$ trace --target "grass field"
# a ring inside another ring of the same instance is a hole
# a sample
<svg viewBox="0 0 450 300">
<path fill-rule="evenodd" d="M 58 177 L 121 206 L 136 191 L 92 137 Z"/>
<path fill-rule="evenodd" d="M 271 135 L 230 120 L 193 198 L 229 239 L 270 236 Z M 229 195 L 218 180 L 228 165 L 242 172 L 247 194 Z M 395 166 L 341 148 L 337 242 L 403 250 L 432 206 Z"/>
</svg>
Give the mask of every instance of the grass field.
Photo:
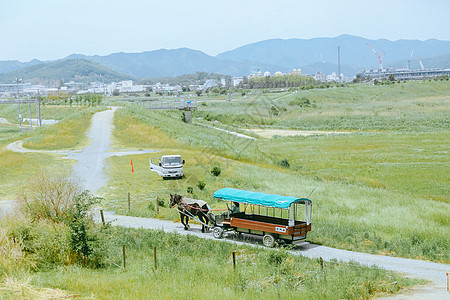
<svg viewBox="0 0 450 300">
<path fill-rule="evenodd" d="M 270 299 L 337 299 L 367 299 L 377 295 L 387 295 L 423 281 L 402 277 L 398 274 L 375 268 L 366 267 L 355 264 L 324 262 L 322 270 L 319 260 L 290 255 L 286 250 L 271 250 L 201 239 L 191 236 L 183 236 L 174 233 L 170 234 L 155 230 L 143 230 L 116 228 L 111 228 L 103 231 L 105 235 L 110 237 L 107 250 L 110 258 L 109 267 L 98 269 L 85 268 L 75 265 L 47 267 L 44 271 L 30 273 L 17 271 L 10 273 L 8 277 L 9 283 L 5 280 L 0 283 L 0 297 L 8 298 L 19 292 L 23 298 L 32 297 L 45 287 L 48 295 L 62 294 L 66 297 L 75 297 L 102 299 L 215 299 L 219 298 L 234 299 L 259 299 L 263 297 Z M 122 261 L 122 245 L 126 246 L 126 273 L 121 269 Z M 153 247 L 157 248 L 157 270 L 154 266 Z M 234 250 L 236 254 L 236 269 L 233 268 L 231 255 Z M 24 286 L 27 278 L 28 286 Z"/>
<path fill-rule="evenodd" d="M 328 118 L 315 118 L 319 126 L 292 127 L 298 129 L 315 129 L 336 130 L 331 120 L 344 120 L 350 111 L 338 105 L 352 106 L 352 113 L 360 116 L 352 121 L 368 130 L 351 129 L 356 133 L 344 135 L 301 137 L 279 137 L 254 141 L 241 139 L 194 123 L 208 121 L 195 119 L 192 125 L 182 124 L 179 112 L 155 112 L 132 106 L 116 115 L 115 124 L 126 120 L 126 126 L 116 126 L 116 147 L 152 148 L 166 154 L 181 154 L 187 162 L 185 167 L 186 179 L 164 181 L 148 170 L 149 155 L 132 157 L 136 173 L 130 174 L 129 163 L 130 157 L 111 158 L 109 162 L 110 183 L 104 190 L 108 205 L 120 213 L 126 213 L 126 196 L 129 191 L 133 198 L 131 214 L 141 216 L 155 216 L 153 203 L 156 195 L 167 202 L 169 193 L 178 192 L 186 195 L 188 185 L 194 188 L 194 196 L 212 202 L 215 207 L 224 206 L 211 200 L 212 192 L 224 186 L 287 195 L 308 196 L 313 189 L 314 218 L 310 241 L 339 248 L 449 262 L 450 244 L 446 238 L 450 233 L 449 221 L 448 128 L 449 97 L 445 95 L 450 89 L 448 82 L 425 82 L 376 87 L 362 86 L 306 92 Z M 216 102 L 200 106 L 197 115 L 224 118 L 222 112 L 228 111 L 227 120 L 248 120 L 267 108 L 266 101 L 258 102 L 256 98 L 237 103 Z M 299 93 L 293 93 L 279 100 L 286 104 L 286 115 L 267 117 L 272 128 L 284 128 L 281 124 L 296 122 L 289 102 L 295 100 Z M 371 112 L 378 102 L 395 106 L 387 116 L 388 122 L 384 125 Z M 178 214 L 166 208 L 162 208 L 161 218 L 176 219 Z M 216 165 L 222 167 L 222 174 L 216 178 L 208 172 Z M 282 168 L 278 162 L 284 158 L 290 162 L 290 168 Z M 417 127 L 403 127 L 404 118 Z M 205 190 L 196 187 L 200 180 L 206 183 Z M 236 122 L 241 130 L 251 124 Z M 129 132 L 145 132 L 149 134 L 132 136 Z M 301 118 L 305 111 L 299 109 L 296 117 Z M 249 117 L 244 110 L 245 106 L 253 112 Z M 401 110 L 407 117 L 399 117 Z M 223 119 L 220 126 L 227 127 Z M 425 105 L 410 105 L 417 102 Z M 423 112 L 422 107 L 431 107 Z M 135 131 L 130 128 L 142 128 Z"/>
<path fill-rule="evenodd" d="M 223 187 L 228 187 L 311 198 L 313 202 L 312 230 L 308 235 L 308 241 L 337 248 L 450 263 L 449 174 L 449 103 L 450 85 L 446 82 L 413 82 L 384 86 L 359 85 L 342 88 L 264 94 L 255 92 L 231 101 L 206 101 L 194 115 L 194 123 L 189 125 L 181 122 L 181 113 L 176 111 L 150 111 L 136 105 L 129 105 L 115 112 L 113 138 L 115 148 L 154 149 L 160 153 L 108 158 L 107 164 L 108 184 L 99 191 L 105 197 L 102 206 L 120 214 L 178 220 L 177 210 L 167 208 L 169 193 L 177 193 L 206 200 L 215 208 L 224 208 L 225 204 L 212 199 L 213 192 Z M 69 256 L 63 253 L 65 248 L 58 248 L 68 236 L 64 225 L 32 223 L 15 219 L 0 220 L 0 298 L 8 298 L 18 291 L 25 297 L 34 298 L 46 287 L 51 296 L 63 291 L 65 297 L 72 295 L 88 298 L 111 299 L 148 298 L 148 294 L 160 298 L 198 298 L 257 299 L 262 297 L 296 299 L 364 299 L 396 292 L 403 288 L 422 282 L 378 269 L 326 261 L 322 271 L 319 261 L 290 255 L 284 248 L 279 251 L 236 245 L 157 231 L 116 228 L 103 228 L 102 250 L 108 255 L 108 267 L 92 269 L 69 263 Z M 5 146 L 15 140 L 29 138 L 27 146 L 42 149 L 77 149 L 87 142 L 85 134 L 91 116 L 96 110 L 84 110 L 76 108 L 46 107 L 48 114 L 46 118 L 62 120 L 58 125 L 19 134 L 13 126 L 0 126 L 0 199 L 11 199 L 22 182 L 43 168 L 53 174 L 71 171 L 72 162 L 50 154 L 28 153 L 23 154 L 6 151 Z M 243 132 L 248 128 L 270 128 L 349 131 L 349 134 L 305 137 L 276 137 L 269 139 L 247 140 L 215 130 L 213 126 Z M 185 161 L 185 178 L 178 180 L 163 180 L 155 173 L 149 171 L 148 158 L 164 154 L 181 154 Z M 7 230 L 25 232 L 37 250 L 28 256 L 22 256 L 17 241 L 4 234 Z M 1 106 L 0 115 L 13 123 L 16 113 L 14 106 Z M 127 271 L 120 270 L 122 244 L 127 248 Z M 67 264 L 53 264 L 49 253 L 58 253 Z M 155 197 L 165 201 L 158 216 L 155 210 Z M 158 250 L 158 270 L 153 269 L 153 246 Z M 231 251 L 237 251 L 237 269 L 232 268 Z M 210 171 L 215 165 L 221 168 L 221 174 L 215 178 Z M 131 211 L 127 210 L 127 193 L 131 193 Z M 289 161 L 289 167 L 282 167 L 281 159 Z M 135 173 L 131 174 L 130 159 L 133 159 Z M 198 187 L 199 182 L 205 183 L 204 190 Z M 187 193 L 187 188 L 192 187 L 193 195 Z M 49 260 L 45 265 L 39 258 Z"/>
</svg>

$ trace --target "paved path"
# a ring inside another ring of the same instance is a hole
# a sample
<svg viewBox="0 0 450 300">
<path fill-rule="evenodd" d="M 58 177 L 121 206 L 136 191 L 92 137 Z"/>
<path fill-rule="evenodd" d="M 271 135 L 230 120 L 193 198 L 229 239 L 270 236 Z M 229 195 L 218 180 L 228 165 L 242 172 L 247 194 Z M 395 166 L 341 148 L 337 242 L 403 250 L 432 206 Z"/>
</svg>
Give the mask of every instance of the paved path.
<svg viewBox="0 0 450 300">
<path fill-rule="evenodd" d="M 88 146 L 81 150 L 35 150 L 24 148 L 22 139 L 7 145 L 7 149 L 11 151 L 25 153 L 30 152 L 49 153 L 62 155 L 69 159 L 74 159 L 78 161 L 73 168 L 73 175 L 82 181 L 83 188 L 89 190 L 94 193 L 104 185 L 106 184 L 108 179 L 104 172 L 105 162 L 106 158 L 114 156 L 135 155 L 151 153 L 156 151 L 148 149 L 144 150 L 133 150 L 125 149 L 112 151 L 111 143 L 112 122 L 116 106 L 111 109 L 94 114 L 92 121 L 92 125 L 88 133 L 88 136 L 90 141 Z"/>
</svg>

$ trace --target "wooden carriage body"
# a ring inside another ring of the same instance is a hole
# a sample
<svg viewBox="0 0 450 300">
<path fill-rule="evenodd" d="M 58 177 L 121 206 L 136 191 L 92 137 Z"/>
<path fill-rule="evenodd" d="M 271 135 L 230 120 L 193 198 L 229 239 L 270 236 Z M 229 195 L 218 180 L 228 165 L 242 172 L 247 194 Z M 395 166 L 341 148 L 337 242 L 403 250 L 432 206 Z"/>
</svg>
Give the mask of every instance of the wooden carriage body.
<svg viewBox="0 0 450 300">
<path fill-rule="evenodd" d="M 218 222 L 219 229 L 213 233 L 217 237 L 221 236 L 220 231 L 225 231 L 232 230 L 239 233 L 245 233 L 263 236 L 263 243 L 270 248 L 276 240 L 282 240 L 288 243 L 299 244 L 303 243 L 307 237 L 307 232 L 311 230 L 311 216 L 312 200 L 305 198 L 299 198 L 246 191 L 228 188 L 224 188 L 215 192 L 214 197 L 221 200 L 228 201 L 233 205 L 239 203 L 241 212 L 231 213 Z"/>
</svg>

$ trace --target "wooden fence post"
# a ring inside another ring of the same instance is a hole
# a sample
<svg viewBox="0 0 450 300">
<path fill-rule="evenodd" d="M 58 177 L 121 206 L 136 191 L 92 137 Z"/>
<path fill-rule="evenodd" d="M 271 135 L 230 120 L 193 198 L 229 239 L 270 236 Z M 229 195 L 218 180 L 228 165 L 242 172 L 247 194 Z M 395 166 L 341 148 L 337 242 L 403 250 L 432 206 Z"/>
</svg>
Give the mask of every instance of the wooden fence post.
<svg viewBox="0 0 450 300">
<path fill-rule="evenodd" d="M 103 210 L 100 210 L 101 217 L 102 225 L 105 226 L 105 222 Z"/>
<path fill-rule="evenodd" d="M 233 251 L 232 254 L 233 264 L 233 268 L 236 269 L 236 251 Z"/>
<path fill-rule="evenodd" d="M 156 250 L 156 246 L 154 246 L 154 262 L 155 270 L 157 270 L 157 257 Z"/>
<path fill-rule="evenodd" d="M 128 213 L 130 210 L 131 202 L 130 204 L 131 200 L 130 194 L 128 191 Z"/>
<path fill-rule="evenodd" d="M 324 258 L 320 257 L 320 264 L 322 271 L 323 269 L 323 259 Z"/>
<path fill-rule="evenodd" d="M 156 200 L 156 213 L 158 216 L 159 212 L 159 198 L 157 195 Z"/>
<path fill-rule="evenodd" d="M 123 244 L 123 268 L 125 272 L 126 269 L 126 261 L 125 248 L 125 244 Z"/>
</svg>

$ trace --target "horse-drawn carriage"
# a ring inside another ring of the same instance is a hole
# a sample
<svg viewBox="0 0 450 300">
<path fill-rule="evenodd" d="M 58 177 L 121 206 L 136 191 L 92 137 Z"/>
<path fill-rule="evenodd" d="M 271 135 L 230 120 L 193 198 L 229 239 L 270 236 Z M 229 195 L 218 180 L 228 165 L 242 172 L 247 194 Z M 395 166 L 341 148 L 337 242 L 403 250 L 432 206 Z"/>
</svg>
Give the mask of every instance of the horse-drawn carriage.
<svg viewBox="0 0 450 300">
<path fill-rule="evenodd" d="M 305 198 L 299 198 L 254 192 L 229 188 L 224 188 L 214 192 L 214 198 L 223 200 L 231 203 L 235 206 L 239 204 L 239 213 L 235 210 L 227 215 L 216 216 L 216 225 L 213 229 L 213 236 L 220 239 L 225 231 L 233 231 L 237 233 L 246 233 L 263 236 L 263 244 L 268 247 L 273 247 L 277 240 L 282 240 L 287 243 L 291 243 L 297 245 L 305 241 L 307 233 L 311 228 L 312 200 Z"/>
<path fill-rule="evenodd" d="M 311 228 L 312 200 L 305 198 L 300 198 L 261 193 L 235 189 L 231 188 L 224 188 L 214 192 L 214 198 L 227 201 L 228 212 L 217 215 L 214 215 L 210 207 L 204 201 L 185 198 L 179 195 L 171 195 L 170 207 L 178 205 L 181 221 L 187 231 L 189 228 L 188 222 L 189 218 L 193 218 L 202 224 L 202 233 L 208 227 L 213 227 L 213 236 L 216 238 L 221 238 L 225 232 L 230 231 L 237 233 L 245 233 L 263 236 L 263 244 L 268 247 L 274 247 L 276 240 L 282 240 L 287 243 L 298 245 L 305 241 L 307 233 Z M 229 202 L 232 204 L 232 208 L 228 207 Z M 208 226 L 209 221 L 212 225 Z"/>
</svg>

